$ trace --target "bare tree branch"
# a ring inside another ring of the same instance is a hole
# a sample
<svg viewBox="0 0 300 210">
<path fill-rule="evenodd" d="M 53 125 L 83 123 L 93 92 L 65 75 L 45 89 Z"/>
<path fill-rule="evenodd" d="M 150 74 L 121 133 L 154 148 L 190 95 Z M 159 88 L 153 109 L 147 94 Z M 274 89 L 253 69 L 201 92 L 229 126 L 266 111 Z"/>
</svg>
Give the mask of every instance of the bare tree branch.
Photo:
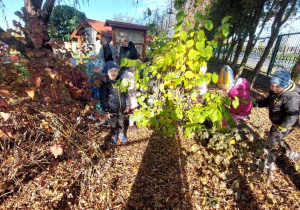
<svg viewBox="0 0 300 210">
<path fill-rule="evenodd" d="M 0 40 L 7 44 L 7 45 L 14 46 L 15 46 L 16 50 L 20 52 L 25 52 L 26 46 L 26 44 L 24 44 L 20 41 L 16 40 L 16 38 L 15 37 L 3 38 L 2 39 L 1 34 L 6 32 L 5 30 L 0 27 Z"/>
</svg>

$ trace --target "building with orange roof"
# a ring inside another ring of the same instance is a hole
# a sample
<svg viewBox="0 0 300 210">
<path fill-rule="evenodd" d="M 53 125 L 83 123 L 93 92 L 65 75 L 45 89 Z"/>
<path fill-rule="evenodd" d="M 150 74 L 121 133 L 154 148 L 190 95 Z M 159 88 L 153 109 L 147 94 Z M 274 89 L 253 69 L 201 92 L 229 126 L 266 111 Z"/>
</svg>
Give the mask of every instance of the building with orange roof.
<svg viewBox="0 0 300 210">
<path fill-rule="evenodd" d="M 116 21 L 106 20 L 106 22 L 88 19 L 83 19 L 80 23 L 70 36 L 70 40 L 77 39 L 78 41 L 78 47 L 80 54 L 80 62 L 83 63 L 83 58 L 82 54 L 83 50 L 83 44 L 86 44 L 89 49 L 94 52 L 98 53 L 101 46 L 100 41 L 101 37 L 104 37 L 110 42 L 118 49 L 120 38 L 121 35 L 126 34 L 135 45 L 142 61 L 145 57 L 145 51 L 147 42 L 152 41 L 152 38 L 146 35 L 148 29 L 147 26 L 138 25 L 138 24 L 127 23 Z"/>
</svg>

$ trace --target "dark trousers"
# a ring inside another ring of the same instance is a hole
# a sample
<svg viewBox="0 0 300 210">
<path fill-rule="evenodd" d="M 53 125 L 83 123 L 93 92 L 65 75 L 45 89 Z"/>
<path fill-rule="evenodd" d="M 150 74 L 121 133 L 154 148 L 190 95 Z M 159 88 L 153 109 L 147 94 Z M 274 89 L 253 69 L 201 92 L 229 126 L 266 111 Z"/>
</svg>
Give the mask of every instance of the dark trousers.
<svg viewBox="0 0 300 210">
<path fill-rule="evenodd" d="M 110 117 L 111 129 L 111 135 L 115 135 L 119 133 L 124 133 L 124 125 L 125 115 L 123 114 L 119 115 L 115 114 L 114 115 Z"/>
<path fill-rule="evenodd" d="M 285 132 L 278 132 L 277 128 L 274 126 L 272 126 L 270 130 L 270 134 L 267 147 L 269 149 L 267 161 L 268 164 L 275 162 L 276 158 L 281 152 L 283 150 L 281 150 L 275 147 L 278 145 L 279 145 L 286 150 L 291 150 L 290 146 L 288 144 L 284 139 L 290 132 L 291 130 L 289 129 Z"/>
</svg>

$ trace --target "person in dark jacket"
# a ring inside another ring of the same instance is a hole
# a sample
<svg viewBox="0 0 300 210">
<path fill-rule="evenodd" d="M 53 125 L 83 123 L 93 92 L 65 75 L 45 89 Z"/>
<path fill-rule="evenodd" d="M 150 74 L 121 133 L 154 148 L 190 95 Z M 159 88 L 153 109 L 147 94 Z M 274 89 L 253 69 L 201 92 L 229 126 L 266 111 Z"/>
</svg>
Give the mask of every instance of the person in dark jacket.
<svg viewBox="0 0 300 210">
<path fill-rule="evenodd" d="M 267 145 L 268 152 L 267 163 L 267 168 L 269 168 L 269 172 L 273 169 L 275 169 L 275 160 L 277 151 L 276 146 L 280 144 L 285 148 L 289 158 L 293 159 L 300 155 L 294 151 L 291 151 L 290 147 L 284 139 L 295 127 L 299 127 L 299 114 L 300 94 L 300 90 L 295 83 L 291 80 L 291 76 L 289 72 L 282 70 L 276 72 L 273 76 L 270 81 L 271 85 L 270 91 L 268 97 L 262 100 L 256 101 L 256 105 L 259 107 L 269 107 L 269 117 L 272 123 L 270 130 L 270 134 Z"/>
<path fill-rule="evenodd" d="M 119 58 L 119 62 L 120 66 L 121 66 L 121 62 L 123 58 L 127 58 L 133 60 L 135 60 L 139 58 L 137 51 L 134 44 L 131 42 L 127 36 L 128 35 L 122 35 L 120 39 L 121 47 L 120 46 Z M 121 67 L 120 71 L 119 74 L 120 76 L 130 67 Z"/>
<path fill-rule="evenodd" d="M 118 60 L 118 52 L 117 50 L 112 44 L 108 43 L 106 38 L 104 37 L 102 37 L 100 41 L 100 42 L 102 46 L 100 49 L 99 53 L 99 57 L 102 62 L 105 63 L 109 61 L 112 61 L 117 62 Z"/>
<path fill-rule="evenodd" d="M 108 73 L 107 82 L 102 84 L 100 88 L 100 98 L 101 104 L 106 115 L 110 119 L 111 127 L 111 144 L 114 145 L 117 143 L 117 136 L 124 143 L 128 141 L 124 134 L 124 125 L 125 113 L 127 113 L 129 109 L 126 104 L 126 100 L 128 100 L 128 96 L 127 92 L 122 92 L 118 84 L 118 70 L 116 65 L 111 65 L 109 69 L 108 68 Z"/>
</svg>

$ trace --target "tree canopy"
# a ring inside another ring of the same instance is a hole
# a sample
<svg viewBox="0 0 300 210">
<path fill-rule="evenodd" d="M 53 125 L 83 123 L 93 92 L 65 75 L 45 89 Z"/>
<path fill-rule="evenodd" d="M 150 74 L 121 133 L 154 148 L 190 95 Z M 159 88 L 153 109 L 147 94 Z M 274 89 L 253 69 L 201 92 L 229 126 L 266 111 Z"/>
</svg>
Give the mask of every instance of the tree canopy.
<svg viewBox="0 0 300 210">
<path fill-rule="evenodd" d="M 64 40 L 68 40 L 71 34 L 76 28 L 80 22 L 82 20 L 86 18 L 86 17 L 85 13 L 79 11 L 73 7 L 72 7 L 65 5 L 59 5 L 54 7 L 53 11 L 50 17 L 49 26 L 49 34 L 51 38 L 60 38 Z"/>
</svg>

